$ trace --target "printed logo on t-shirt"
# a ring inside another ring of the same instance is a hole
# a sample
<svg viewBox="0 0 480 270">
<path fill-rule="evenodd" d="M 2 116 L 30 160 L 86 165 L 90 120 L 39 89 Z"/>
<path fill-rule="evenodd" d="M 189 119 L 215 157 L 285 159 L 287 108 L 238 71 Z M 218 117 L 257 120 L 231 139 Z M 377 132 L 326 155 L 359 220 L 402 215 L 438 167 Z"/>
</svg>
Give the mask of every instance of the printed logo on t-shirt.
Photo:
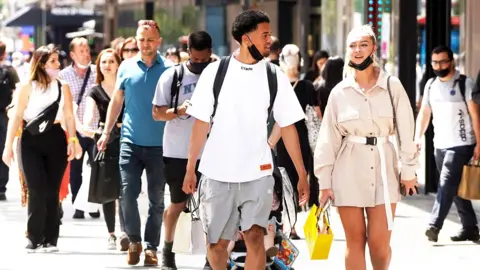
<svg viewBox="0 0 480 270">
<path fill-rule="evenodd" d="M 241 69 L 243 70 L 250 71 L 254 69 L 250 67 L 247 67 L 241 66 Z"/>
<path fill-rule="evenodd" d="M 183 95 L 185 95 L 193 93 L 194 89 L 195 89 L 196 83 L 191 83 L 193 84 L 189 84 L 183 85 L 184 92 Z"/>
<path fill-rule="evenodd" d="M 462 109 L 459 109 L 459 114 L 458 112 L 459 118 L 459 133 L 460 137 L 463 142 L 467 141 L 467 136 L 465 126 L 465 120 L 464 118 L 465 114 Z"/>
<path fill-rule="evenodd" d="M 260 170 L 263 171 L 272 169 L 272 164 L 262 164 L 264 165 L 260 165 Z"/>
</svg>

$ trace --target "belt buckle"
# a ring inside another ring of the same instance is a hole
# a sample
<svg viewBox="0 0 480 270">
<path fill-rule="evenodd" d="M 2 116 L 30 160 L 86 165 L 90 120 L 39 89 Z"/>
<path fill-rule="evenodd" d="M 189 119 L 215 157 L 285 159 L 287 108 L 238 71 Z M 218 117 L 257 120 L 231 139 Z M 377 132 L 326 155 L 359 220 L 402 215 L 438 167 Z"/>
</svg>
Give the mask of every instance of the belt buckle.
<svg viewBox="0 0 480 270">
<path fill-rule="evenodd" d="M 373 146 L 377 145 L 377 137 L 366 137 L 366 145 L 373 145 Z"/>
</svg>

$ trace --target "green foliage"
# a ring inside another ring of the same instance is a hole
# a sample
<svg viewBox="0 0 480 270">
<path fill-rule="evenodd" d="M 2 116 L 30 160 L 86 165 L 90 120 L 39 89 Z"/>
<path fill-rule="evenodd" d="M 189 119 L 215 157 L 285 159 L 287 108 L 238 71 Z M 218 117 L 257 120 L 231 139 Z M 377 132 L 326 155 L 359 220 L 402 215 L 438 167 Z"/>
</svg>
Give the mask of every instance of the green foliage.
<svg viewBox="0 0 480 270">
<path fill-rule="evenodd" d="M 161 34 L 163 39 L 166 44 L 174 44 L 178 42 L 180 36 L 187 35 L 194 30 L 197 24 L 196 12 L 196 8 L 191 6 L 183 7 L 182 12 L 181 18 L 177 18 L 171 15 L 168 11 L 164 9 L 160 9 L 156 11 L 154 17 L 155 21 L 159 24 L 161 30 Z"/>
</svg>

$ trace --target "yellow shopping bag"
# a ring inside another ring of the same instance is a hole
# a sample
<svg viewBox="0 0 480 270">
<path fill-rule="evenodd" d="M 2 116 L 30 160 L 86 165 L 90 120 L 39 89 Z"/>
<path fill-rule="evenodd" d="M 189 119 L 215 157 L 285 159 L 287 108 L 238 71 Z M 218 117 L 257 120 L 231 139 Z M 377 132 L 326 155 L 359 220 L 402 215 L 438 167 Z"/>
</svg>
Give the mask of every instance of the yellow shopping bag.
<svg viewBox="0 0 480 270">
<path fill-rule="evenodd" d="M 309 250 L 310 258 L 313 260 L 324 260 L 328 259 L 329 253 L 333 240 L 333 232 L 330 226 L 329 219 L 327 215 L 328 206 L 322 208 L 318 208 L 315 204 L 310 211 L 304 226 L 304 231 L 307 244 Z"/>
</svg>

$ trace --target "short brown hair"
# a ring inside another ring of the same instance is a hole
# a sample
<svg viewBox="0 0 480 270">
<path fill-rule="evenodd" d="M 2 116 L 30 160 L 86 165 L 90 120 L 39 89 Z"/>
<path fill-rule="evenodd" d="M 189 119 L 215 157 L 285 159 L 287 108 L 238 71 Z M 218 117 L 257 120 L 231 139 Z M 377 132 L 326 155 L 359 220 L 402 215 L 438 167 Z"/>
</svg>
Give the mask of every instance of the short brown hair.
<svg viewBox="0 0 480 270">
<path fill-rule="evenodd" d="M 104 77 L 101 71 L 100 67 L 101 57 L 106 53 L 112 53 L 117 62 L 117 63 L 119 66 L 121 62 L 121 58 L 120 56 L 115 50 L 111 48 L 109 48 L 102 50 L 98 55 L 96 61 L 96 83 L 99 84 L 104 80 Z"/>
<path fill-rule="evenodd" d="M 2 59 L 3 61 L 6 51 L 6 44 L 4 42 L 0 41 L 0 59 Z"/>
<path fill-rule="evenodd" d="M 34 52 L 31 64 L 30 77 L 30 81 L 32 82 L 34 81 L 38 83 L 41 89 L 47 89 L 48 85 L 50 84 L 52 80 L 45 69 L 45 65 L 50 57 L 54 54 L 58 54 L 58 49 L 53 46 L 41 46 Z"/>
<path fill-rule="evenodd" d="M 69 47 L 70 52 L 73 52 L 76 46 L 83 45 L 87 45 L 88 47 L 88 40 L 86 38 L 82 37 L 76 37 L 70 42 Z"/>
<path fill-rule="evenodd" d="M 138 28 L 153 28 L 157 29 L 157 30 L 160 35 L 160 28 L 158 24 L 153 20 L 139 20 L 138 23 Z"/>
</svg>

